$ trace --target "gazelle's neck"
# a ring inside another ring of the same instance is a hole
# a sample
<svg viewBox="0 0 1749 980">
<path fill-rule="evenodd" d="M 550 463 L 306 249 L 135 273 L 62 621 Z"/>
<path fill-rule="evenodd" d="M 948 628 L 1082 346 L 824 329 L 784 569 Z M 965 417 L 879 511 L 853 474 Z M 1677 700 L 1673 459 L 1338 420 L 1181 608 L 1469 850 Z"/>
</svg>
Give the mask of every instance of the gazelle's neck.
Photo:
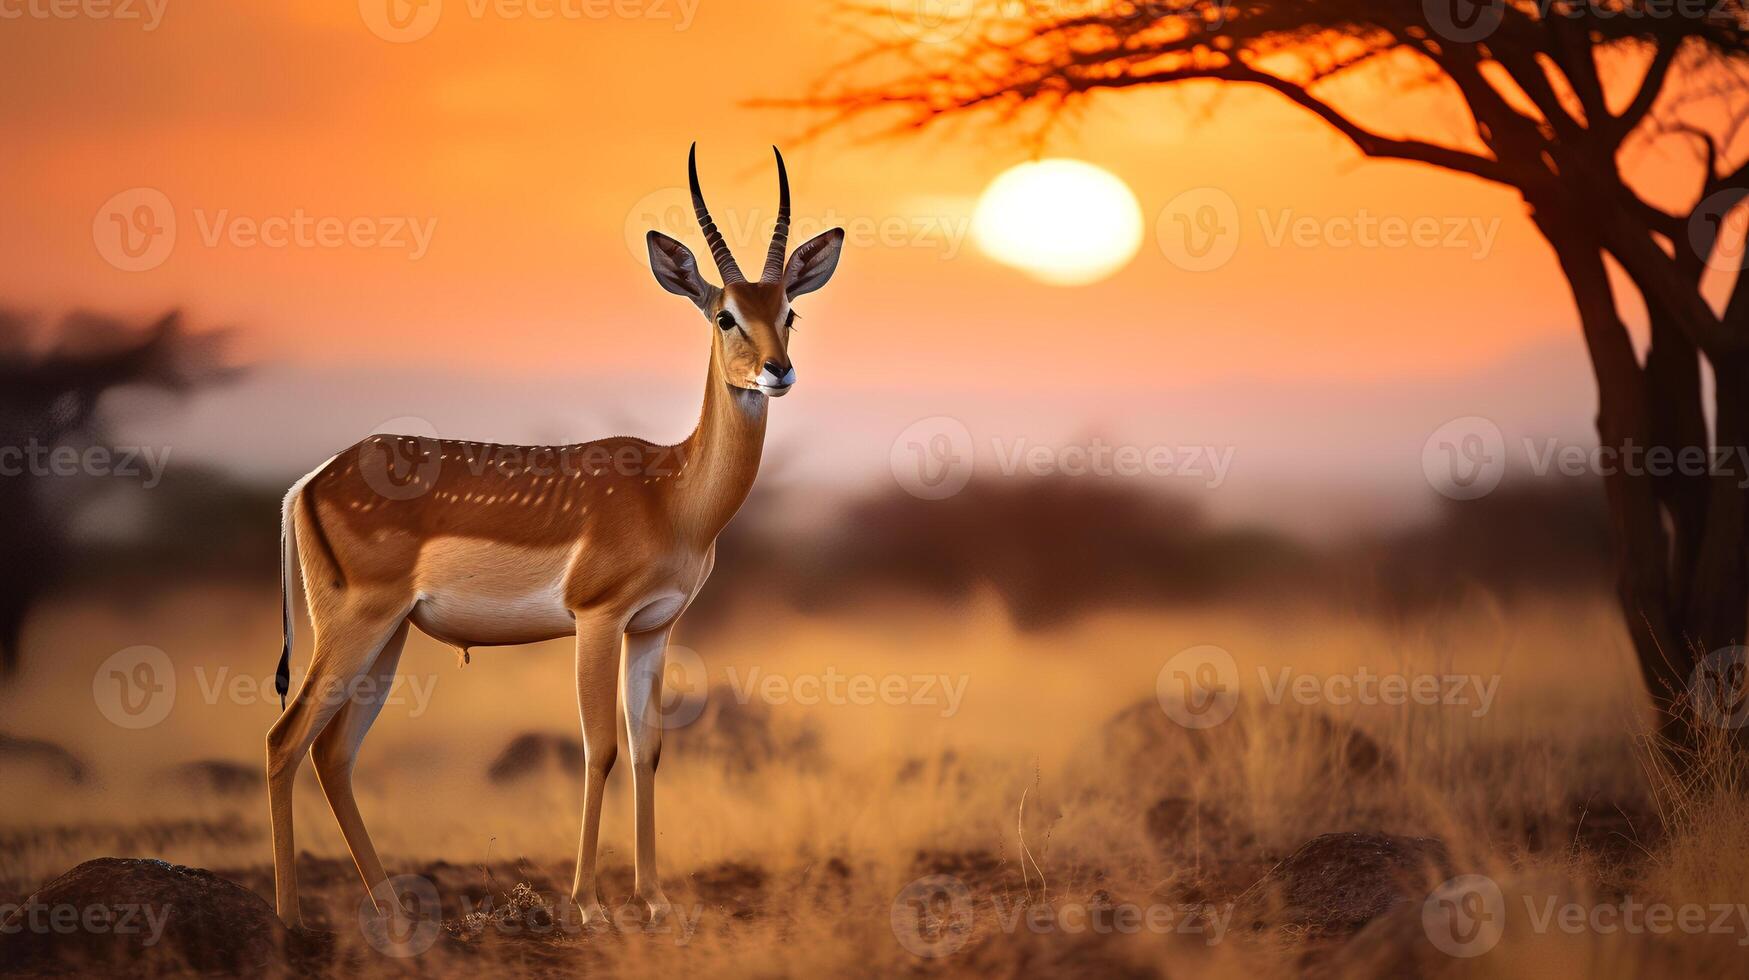
<svg viewBox="0 0 1749 980">
<path fill-rule="evenodd" d="M 700 420 L 696 429 L 680 446 L 680 460 L 686 468 L 676 485 L 675 506 L 676 528 L 705 545 L 716 538 L 747 497 L 759 468 L 766 428 L 768 397 L 761 392 L 733 387 L 723 381 L 717 354 L 713 348 Z"/>
</svg>

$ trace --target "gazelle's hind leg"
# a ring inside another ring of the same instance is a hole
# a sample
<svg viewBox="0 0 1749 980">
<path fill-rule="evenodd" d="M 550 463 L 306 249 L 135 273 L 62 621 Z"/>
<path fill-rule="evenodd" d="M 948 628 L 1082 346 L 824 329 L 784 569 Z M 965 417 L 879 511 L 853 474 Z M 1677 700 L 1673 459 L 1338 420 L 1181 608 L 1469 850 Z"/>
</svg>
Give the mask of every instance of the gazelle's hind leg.
<svg viewBox="0 0 1749 980">
<path fill-rule="evenodd" d="M 387 612 L 365 609 L 341 599 L 315 617 L 316 646 L 308 671 L 293 700 L 267 735 L 267 776 L 273 832 L 277 913 L 287 925 L 300 925 L 292 813 L 293 786 L 298 768 L 319 735 L 345 704 L 351 682 L 370 666 L 406 616 L 406 608 Z"/>
<path fill-rule="evenodd" d="M 665 654 L 672 626 L 653 631 L 624 635 L 623 702 L 627 739 L 633 770 L 636 823 L 635 891 L 647 907 L 652 926 L 666 919 L 672 909 L 662 890 L 657 872 L 655 840 L 655 776 L 661 752 L 663 729 L 661 698 Z"/>
<path fill-rule="evenodd" d="M 362 742 L 390 694 L 409 627 L 405 619 L 384 645 L 366 674 L 369 683 L 362 683 L 316 738 L 312 753 L 316 774 L 367 890 L 374 896 L 388 896 L 388 891 L 379 889 L 388 879 L 364 825 L 354 795 L 352 783 L 353 768 Z"/>
</svg>

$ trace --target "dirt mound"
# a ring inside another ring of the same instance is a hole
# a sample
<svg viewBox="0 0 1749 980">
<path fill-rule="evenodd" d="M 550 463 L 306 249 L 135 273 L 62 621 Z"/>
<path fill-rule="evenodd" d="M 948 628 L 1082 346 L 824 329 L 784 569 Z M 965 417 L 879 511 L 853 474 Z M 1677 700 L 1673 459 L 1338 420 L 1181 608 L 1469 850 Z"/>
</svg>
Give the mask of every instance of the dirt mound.
<svg viewBox="0 0 1749 980">
<path fill-rule="evenodd" d="M 38 769 L 75 784 L 84 783 L 90 774 L 85 763 L 70 751 L 52 742 L 0 733 L 0 765 L 19 765 Z"/>
<path fill-rule="evenodd" d="M 1306 842 L 1268 873 L 1242 904 L 1239 913 L 1257 929 L 1285 928 L 1312 938 L 1347 936 L 1404 903 L 1420 903 L 1438 882 L 1452 876 L 1446 845 L 1437 839 L 1346 832 L 1321 835 Z"/>
<path fill-rule="evenodd" d="M 114 970 L 137 976 L 195 972 L 256 975 L 286 971 L 288 958 L 300 954 L 302 941 L 284 929 L 271 907 L 256 894 L 210 872 L 151 860 L 104 858 L 84 863 L 41 888 L 0 924 L 0 960 L 10 972 L 67 973 Z"/>
<path fill-rule="evenodd" d="M 1150 840 L 1167 856 L 1180 856 L 1206 852 L 1226 853 L 1251 847 L 1254 842 L 1253 835 L 1213 804 L 1180 796 L 1166 796 L 1157 800 L 1144 815 L 1144 825 Z"/>
<path fill-rule="evenodd" d="M 514 737 L 490 764 L 487 775 L 494 782 L 501 783 L 510 782 L 532 774 L 553 768 L 579 773 L 583 765 L 583 749 L 580 737 L 543 732 L 524 732 Z"/>
<path fill-rule="evenodd" d="M 709 755 L 725 763 L 730 770 L 751 771 L 771 761 L 781 759 L 788 763 L 819 763 L 823 756 L 818 731 L 806 721 L 773 708 L 754 697 L 739 696 L 732 686 L 722 683 L 711 689 L 694 722 L 669 733 L 664 743 L 664 753 Z"/>
<path fill-rule="evenodd" d="M 176 787 L 204 794 L 223 796 L 240 796 L 263 791 L 264 777 L 262 768 L 224 760 L 199 760 L 173 767 L 165 774 Z"/>
<path fill-rule="evenodd" d="M 1172 719 L 1156 699 L 1146 698 L 1116 713 L 1093 734 L 1083 754 L 1089 758 L 1106 760 L 1107 765 L 1087 772 L 1089 777 L 1107 785 L 1099 773 L 1122 772 L 1124 785 L 1139 806 L 1150 806 L 1160 798 L 1226 795 L 1198 782 L 1212 772 L 1238 773 L 1247 759 L 1294 759 L 1306 784 L 1321 786 L 1367 783 L 1377 784 L 1394 776 L 1398 768 L 1387 750 L 1361 728 L 1308 707 L 1276 706 L 1254 716 L 1242 710 L 1218 724 L 1202 728 L 1185 727 Z"/>
</svg>

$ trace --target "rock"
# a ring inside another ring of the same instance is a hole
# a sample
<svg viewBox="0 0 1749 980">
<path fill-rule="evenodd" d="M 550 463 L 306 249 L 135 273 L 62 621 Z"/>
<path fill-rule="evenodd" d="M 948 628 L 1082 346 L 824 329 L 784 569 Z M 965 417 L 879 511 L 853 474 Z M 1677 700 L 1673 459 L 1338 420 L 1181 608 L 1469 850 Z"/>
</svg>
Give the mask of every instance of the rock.
<svg viewBox="0 0 1749 980">
<path fill-rule="evenodd" d="M 104 858 L 82 864 L 39 889 L 0 925 L 0 961 L 10 973 L 123 972 L 131 976 L 206 973 L 249 975 L 285 971 L 289 959 L 300 953 L 302 941 L 283 926 L 272 908 L 254 893 L 212 873 L 155 860 Z"/>
<path fill-rule="evenodd" d="M 1256 927 L 1291 926 L 1314 938 L 1348 935 L 1404 903 L 1421 903 L 1434 886 L 1452 875 L 1446 846 L 1437 839 L 1346 832 L 1320 835 L 1305 843 L 1268 873 L 1241 909 Z"/>
<path fill-rule="evenodd" d="M 200 760 L 173 767 L 168 773 L 171 781 L 181 788 L 212 795 L 239 796 L 263 791 L 264 777 L 262 768 L 224 760 Z"/>
<path fill-rule="evenodd" d="M 84 783 L 90 773 L 85 763 L 68 750 L 52 742 L 0 733 L 0 763 L 25 765 L 41 769 L 75 784 Z"/>
</svg>

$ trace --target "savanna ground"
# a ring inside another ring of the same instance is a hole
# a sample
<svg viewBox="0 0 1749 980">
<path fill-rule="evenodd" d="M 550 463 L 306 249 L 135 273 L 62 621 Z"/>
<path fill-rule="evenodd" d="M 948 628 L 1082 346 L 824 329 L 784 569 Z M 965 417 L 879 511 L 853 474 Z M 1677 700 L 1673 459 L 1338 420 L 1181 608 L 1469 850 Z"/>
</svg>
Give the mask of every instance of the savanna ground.
<svg viewBox="0 0 1749 980">
<path fill-rule="evenodd" d="M 608 934 L 571 930 L 564 915 L 581 806 L 568 644 L 477 651 L 470 666 L 416 632 L 402 663 L 403 683 L 366 744 L 356 779 L 364 815 L 391 871 L 426 876 L 441 899 L 445 928 L 426 952 L 397 959 L 365 941 L 361 887 L 309 766 L 299 781 L 296 818 L 306 921 L 334 934 L 302 968 L 314 973 L 704 973 L 726 975 L 936 973 L 1188 975 L 1401 974 L 1550 975 L 1749 974 L 1749 842 L 1735 769 L 1721 752 L 1675 780 L 1642 739 L 1639 684 L 1617 617 L 1603 597 L 1496 604 L 1482 596 L 1395 618 L 1274 602 L 1094 614 L 1054 628 L 1019 633 L 991 596 L 954 609 L 900 607 L 818 616 L 759 610 L 711 628 L 709 642 L 676 635 L 699 659 L 669 677 L 708 697 L 681 702 L 666 745 L 657 794 L 662 875 L 676 918 L 651 931 L 630 917 Z M 278 611 L 257 589 L 173 591 L 126 606 L 65 601 L 47 608 L 36 630 L 51 649 L 1 701 L 8 731 L 56 741 L 89 765 L 82 782 L 41 758 L 6 761 L 0 832 L 0 901 L 16 901 L 86 859 L 142 855 L 213 870 L 272 901 L 266 798 L 255 773 L 277 702 L 270 694 Z M 1453 704 L 1305 704 L 1269 694 L 1285 677 L 1353 677 L 1362 667 L 1381 675 L 1499 678 L 1485 709 L 1475 686 Z M 1232 653 L 1242 690 L 1232 719 L 1204 730 L 1174 723 L 1157 697 L 1161 670 L 1177 652 L 1210 643 Z M 176 666 L 175 707 L 160 724 L 128 731 L 106 719 L 97 666 L 114 651 L 144 643 L 166 650 Z M 1447 877 L 1485 874 L 1503 895 L 1496 945 L 1476 957 L 1447 956 L 1429 938 L 1424 899 Z M 603 824 L 604 893 L 611 907 L 631 897 L 630 767 L 611 777 Z M 1383 864 L 1302 868 L 1310 839 L 1354 831 L 1393 854 Z M 551 751 L 500 757 L 515 736 L 532 733 Z"/>
</svg>

